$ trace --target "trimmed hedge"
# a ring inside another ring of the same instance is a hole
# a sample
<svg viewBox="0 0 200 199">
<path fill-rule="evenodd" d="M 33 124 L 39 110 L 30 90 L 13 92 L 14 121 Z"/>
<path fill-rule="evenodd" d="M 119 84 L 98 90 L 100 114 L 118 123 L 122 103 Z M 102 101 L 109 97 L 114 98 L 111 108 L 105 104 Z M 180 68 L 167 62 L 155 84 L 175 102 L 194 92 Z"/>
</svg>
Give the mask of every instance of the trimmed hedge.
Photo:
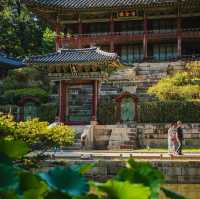
<svg viewBox="0 0 200 199">
<path fill-rule="evenodd" d="M 102 97 L 100 100 L 99 104 L 98 105 L 98 123 L 101 124 L 116 124 L 117 122 L 117 107 L 116 102 L 109 96 L 105 96 L 107 97 Z"/>
<path fill-rule="evenodd" d="M 167 122 L 171 122 L 175 121 L 180 120 L 184 122 L 200 122 L 200 101 L 162 101 L 164 102 L 158 101 L 160 102 L 157 101 L 153 102 L 145 102 L 141 104 L 140 109 L 140 121 L 143 122 L 162 123 Z"/>
<path fill-rule="evenodd" d="M 50 122 L 50 123 L 54 121 L 57 113 L 58 111 L 58 104 L 54 103 L 48 103 L 44 104 L 41 104 L 38 110 L 38 117 L 39 117 L 41 121 L 46 121 Z"/>
<path fill-rule="evenodd" d="M 34 88 L 25 88 L 13 90 L 9 90 L 5 91 L 4 96 L 5 100 L 6 98 L 7 103 L 11 104 L 15 104 L 22 98 L 20 97 L 29 96 L 40 98 L 38 99 L 42 102 L 47 102 L 48 98 L 48 92 L 41 88 L 36 87 Z"/>
</svg>

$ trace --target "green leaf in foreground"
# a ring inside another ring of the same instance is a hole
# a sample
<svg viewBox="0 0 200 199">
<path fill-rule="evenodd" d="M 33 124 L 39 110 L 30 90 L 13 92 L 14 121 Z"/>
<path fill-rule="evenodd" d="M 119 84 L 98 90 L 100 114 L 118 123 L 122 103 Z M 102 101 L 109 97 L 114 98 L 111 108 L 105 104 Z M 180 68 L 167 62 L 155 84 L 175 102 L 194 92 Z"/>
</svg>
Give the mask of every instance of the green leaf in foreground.
<svg viewBox="0 0 200 199">
<path fill-rule="evenodd" d="M 22 192 L 23 192 L 24 198 L 31 199 L 31 198 L 36 199 L 44 198 L 43 197 L 44 193 L 48 190 L 48 186 L 46 185 L 44 181 L 42 181 L 39 177 L 34 175 L 34 174 L 26 172 L 24 172 L 20 174 L 20 183 L 19 187 Z"/>
<path fill-rule="evenodd" d="M 127 181 L 123 182 L 115 180 L 110 180 L 106 182 L 107 183 L 97 185 L 100 190 L 106 193 L 109 199 L 148 199 L 150 195 L 150 190 L 149 188 L 144 186 L 141 184 L 131 184 L 131 183 Z"/>
<path fill-rule="evenodd" d="M 19 177 L 18 177 L 16 169 L 10 166 L 2 164 L 0 164 L 0 191 L 7 192 L 14 190 L 17 188 L 19 181 Z"/>
<path fill-rule="evenodd" d="M 19 198 L 16 194 L 15 192 L 0 192 L 0 199 L 19 199 Z"/>
<path fill-rule="evenodd" d="M 0 143 L 0 152 L 5 154 L 9 157 L 14 159 L 18 159 L 22 157 L 26 154 L 28 153 L 29 149 L 26 143 L 23 142 L 18 140 L 17 141 L 13 140 L 1 140 Z"/>
<path fill-rule="evenodd" d="M 82 164 L 78 165 L 74 165 L 70 166 L 71 170 L 72 168 L 73 170 L 78 172 L 83 175 L 84 174 L 85 174 L 91 170 L 91 169 L 95 167 L 95 164 Z"/>
<path fill-rule="evenodd" d="M 71 199 L 71 197 L 66 194 L 55 191 L 51 191 L 53 192 L 50 192 L 46 195 L 44 199 Z"/>
<path fill-rule="evenodd" d="M 40 173 L 41 178 L 45 180 L 51 188 L 53 188 L 63 193 L 65 193 L 71 196 L 79 196 L 83 195 L 88 192 L 89 188 L 88 182 L 87 181 L 85 177 L 80 174 L 80 173 L 75 171 L 69 167 L 56 167 L 52 169 L 51 169 L 46 173 Z"/>
<path fill-rule="evenodd" d="M 185 197 L 180 194 L 168 189 L 162 187 L 161 189 L 168 198 L 173 199 L 187 199 Z"/>
<path fill-rule="evenodd" d="M 57 191 L 52 191 L 48 193 L 44 198 L 45 199 L 70 199 L 72 198 L 68 195 L 64 193 L 61 193 Z"/>
<path fill-rule="evenodd" d="M 158 170 L 148 163 L 144 162 L 137 162 L 132 159 L 130 159 L 127 164 L 127 168 L 125 168 L 121 169 L 117 176 L 117 179 L 121 181 L 128 181 L 131 183 L 142 184 L 145 186 L 149 187 L 151 191 L 151 194 L 150 199 L 157 199 L 160 191 L 160 186 L 163 182 L 164 184 L 164 177 L 162 173 Z"/>
</svg>

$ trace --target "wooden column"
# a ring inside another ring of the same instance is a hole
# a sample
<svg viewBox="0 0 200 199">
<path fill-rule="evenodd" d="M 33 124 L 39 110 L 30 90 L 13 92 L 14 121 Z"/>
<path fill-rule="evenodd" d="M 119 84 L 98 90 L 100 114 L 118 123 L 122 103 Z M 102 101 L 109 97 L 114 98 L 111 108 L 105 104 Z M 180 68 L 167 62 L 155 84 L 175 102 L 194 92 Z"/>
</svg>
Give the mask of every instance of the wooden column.
<svg viewBox="0 0 200 199">
<path fill-rule="evenodd" d="M 57 21 L 55 29 L 56 35 L 56 42 L 55 40 L 56 44 L 56 51 L 61 48 L 62 48 L 62 44 L 61 33 L 60 35 L 61 31 L 61 27 L 59 23 Z"/>
<path fill-rule="evenodd" d="M 148 45 L 147 47 L 148 43 L 148 37 L 147 39 L 148 35 L 148 23 L 146 15 L 144 17 L 144 29 L 143 44 L 143 49 L 144 59 L 147 59 L 148 57 Z"/>
<path fill-rule="evenodd" d="M 112 35 L 114 32 L 114 24 L 113 17 L 113 13 L 111 13 L 109 24 L 110 26 L 110 34 Z M 111 39 L 110 44 L 110 52 L 114 52 L 114 43 Z"/>
<path fill-rule="evenodd" d="M 180 14 L 177 18 L 177 57 L 179 57 L 180 58 L 182 54 L 182 36 L 181 31 L 182 33 L 181 26 L 181 17 Z"/>
<path fill-rule="evenodd" d="M 80 16 L 79 15 L 78 24 L 78 34 L 80 35 L 83 34 L 83 30 L 82 23 Z M 78 48 L 82 48 L 82 46 L 80 36 L 79 36 L 78 41 L 79 39 L 78 44 Z"/>
<path fill-rule="evenodd" d="M 64 80 L 61 80 L 59 83 L 59 121 L 63 123 L 65 122 L 65 118 L 66 106 L 66 84 Z"/>
<path fill-rule="evenodd" d="M 92 121 L 97 121 L 97 113 L 98 99 L 98 82 L 99 81 L 95 80 L 93 82 L 93 96 L 92 111 Z"/>
</svg>

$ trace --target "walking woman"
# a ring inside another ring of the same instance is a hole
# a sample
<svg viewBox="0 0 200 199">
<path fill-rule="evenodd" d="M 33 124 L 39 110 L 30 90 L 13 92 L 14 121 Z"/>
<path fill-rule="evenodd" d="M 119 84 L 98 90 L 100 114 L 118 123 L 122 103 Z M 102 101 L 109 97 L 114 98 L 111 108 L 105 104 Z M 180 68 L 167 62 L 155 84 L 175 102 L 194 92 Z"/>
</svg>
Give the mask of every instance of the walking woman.
<svg viewBox="0 0 200 199">
<path fill-rule="evenodd" d="M 177 131 L 176 124 L 177 123 L 172 123 L 171 122 L 170 127 L 168 130 L 168 153 L 171 155 L 175 155 L 176 151 L 176 141 L 177 143 L 176 138 Z"/>
</svg>

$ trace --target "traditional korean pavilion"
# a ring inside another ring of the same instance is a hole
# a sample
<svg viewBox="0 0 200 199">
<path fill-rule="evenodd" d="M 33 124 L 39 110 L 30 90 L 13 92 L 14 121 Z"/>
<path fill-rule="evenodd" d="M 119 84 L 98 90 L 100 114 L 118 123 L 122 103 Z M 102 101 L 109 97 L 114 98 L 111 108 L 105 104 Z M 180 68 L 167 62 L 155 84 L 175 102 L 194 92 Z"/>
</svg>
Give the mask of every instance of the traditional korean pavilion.
<svg viewBox="0 0 200 199">
<path fill-rule="evenodd" d="M 111 72 L 116 69 L 121 65 L 118 60 L 118 56 L 114 53 L 105 52 L 99 49 L 94 47 L 95 48 L 75 49 L 59 49 L 57 52 L 42 56 L 34 56 L 27 60 L 27 64 L 28 64 L 47 69 L 49 77 L 54 81 L 59 82 L 59 117 L 61 122 L 69 124 L 86 124 L 92 121 L 97 121 L 97 107 L 99 95 L 99 88 L 101 81 L 106 79 Z"/>
<path fill-rule="evenodd" d="M 120 57 L 120 61 L 128 65 L 130 71 L 123 71 L 124 73 L 129 72 L 126 77 L 121 73 L 118 75 L 120 83 L 119 87 L 108 87 L 111 91 L 107 92 L 108 85 L 101 86 L 101 91 L 105 88 L 103 92 L 101 92 L 102 96 L 111 93 L 111 95 L 121 95 L 121 93 L 127 91 L 139 98 L 140 101 L 150 99 L 145 92 L 148 87 L 167 74 L 167 70 L 173 68 L 181 68 L 181 65 L 171 66 L 176 62 L 191 58 L 195 59 L 200 58 L 200 0 L 80 0 L 23 0 L 29 9 L 47 22 L 56 31 L 56 48 L 59 52 L 45 56 L 33 57 L 29 60 L 33 64 L 41 65 L 47 67 L 51 78 L 60 82 L 60 112 L 59 114 L 61 121 L 69 121 L 73 123 L 88 121 L 92 118 L 96 120 L 97 103 L 99 82 L 106 77 L 108 73 L 118 66 L 118 62 L 117 55 Z M 90 48 L 97 45 L 102 51 L 97 48 Z M 117 54 L 109 54 L 105 52 L 113 52 Z M 85 86 L 84 89 L 79 88 L 80 85 Z M 92 102 L 92 110 L 88 108 Z M 116 80 L 115 76 L 112 81 Z M 84 101 L 80 96 L 84 99 L 88 99 Z M 90 95 L 92 90 L 92 97 Z"/>
<path fill-rule="evenodd" d="M 121 58 L 123 62 L 129 63 L 140 62 L 144 60 L 164 61 L 180 59 L 184 57 L 197 57 L 200 53 L 200 0 L 110 0 L 27 0 L 23 0 L 30 9 L 51 24 L 54 29 L 57 33 L 56 42 L 57 48 L 69 47 L 82 48 L 93 46 L 99 46 L 106 51 L 116 52 Z M 62 31 L 65 36 L 60 36 Z"/>
<path fill-rule="evenodd" d="M 24 66 L 23 62 L 22 64 L 22 61 L 19 60 L 14 58 L 9 57 L 5 54 L 4 53 L 0 53 L 0 78 L 1 78 L 5 77 L 8 71 L 8 70 L 13 69 L 19 68 Z"/>
</svg>

